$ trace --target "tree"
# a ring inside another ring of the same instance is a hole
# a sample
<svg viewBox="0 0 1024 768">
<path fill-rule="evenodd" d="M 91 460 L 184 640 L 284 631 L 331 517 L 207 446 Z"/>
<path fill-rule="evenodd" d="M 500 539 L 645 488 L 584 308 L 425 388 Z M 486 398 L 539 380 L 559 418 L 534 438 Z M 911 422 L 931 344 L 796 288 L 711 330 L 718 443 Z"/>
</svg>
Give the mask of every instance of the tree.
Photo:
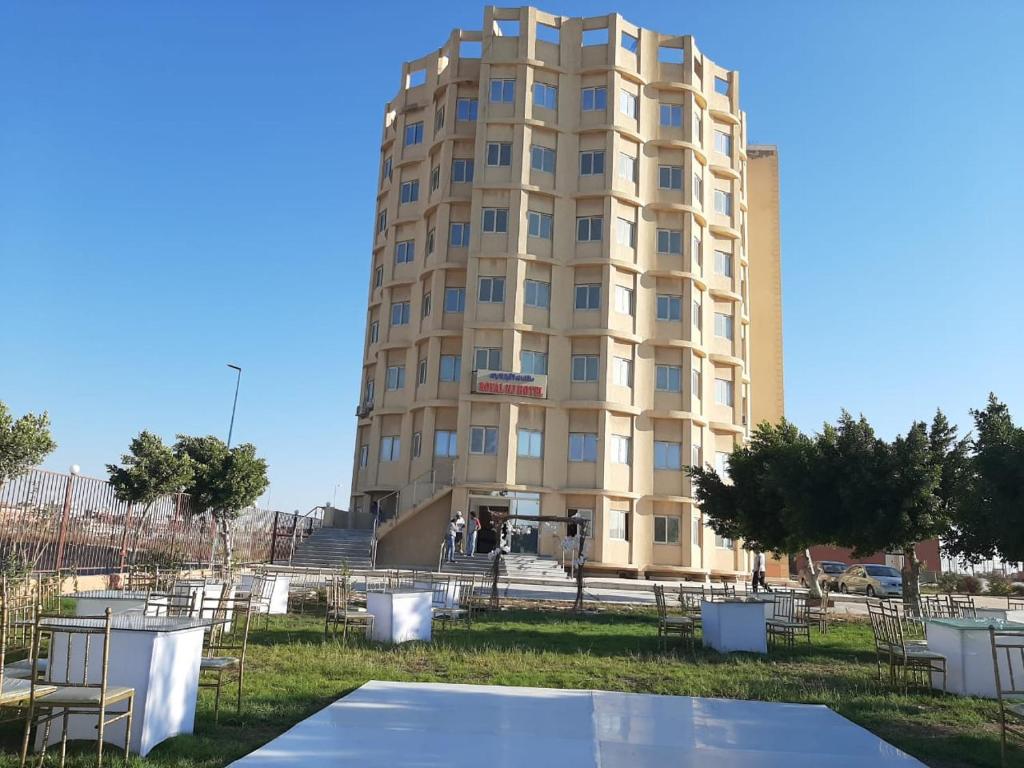
<svg viewBox="0 0 1024 768">
<path fill-rule="evenodd" d="M 243 509 L 253 504 L 269 485 L 266 460 L 257 457 L 255 445 L 247 443 L 229 449 L 223 441 L 213 436 L 198 437 L 179 435 L 173 451 L 180 457 L 186 457 L 192 462 L 193 476 L 186 489 L 191 498 L 191 510 L 193 514 L 211 513 L 224 546 L 226 566 L 230 568 L 232 560 L 232 548 L 231 525 Z"/>
<path fill-rule="evenodd" d="M 37 415 L 29 413 L 15 420 L 4 403 L 0 400 L 0 488 L 12 478 L 22 474 L 32 467 L 38 464 L 58 446 L 51 436 L 47 412 Z"/>
<path fill-rule="evenodd" d="M 178 455 L 156 435 L 147 431 L 143 431 L 131 441 L 128 452 L 121 457 L 123 466 L 108 464 L 107 469 L 116 497 L 129 504 L 125 527 L 126 537 L 132 507 L 136 504 L 145 505 L 139 519 L 132 545 L 132 561 L 135 561 L 140 535 L 147 522 L 150 511 L 154 503 L 164 496 L 180 491 L 191 482 L 193 475 L 191 460 L 186 455 Z"/>
</svg>

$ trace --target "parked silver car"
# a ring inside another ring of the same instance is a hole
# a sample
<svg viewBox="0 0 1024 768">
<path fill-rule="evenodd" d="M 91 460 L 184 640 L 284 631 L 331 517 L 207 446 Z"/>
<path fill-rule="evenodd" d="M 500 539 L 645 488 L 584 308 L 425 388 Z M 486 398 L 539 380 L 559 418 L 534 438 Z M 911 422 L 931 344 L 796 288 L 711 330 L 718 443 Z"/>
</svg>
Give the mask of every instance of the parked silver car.
<svg viewBox="0 0 1024 768">
<path fill-rule="evenodd" d="M 847 568 L 847 564 L 840 561 L 823 560 L 817 563 L 817 580 L 822 587 L 827 583 L 830 590 L 837 590 L 840 578 Z M 807 570 L 806 567 L 800 576 L 800 585 L 805 588 L 809 587 Z"/>
<path fill-rule="evenodd" d="M 899 570 L 890 566 L 875 564 L 856 564 L 850 566 L 839 579 L 839 588 L 842 593 L 862 593 L 870 597 L 902 596 L 902 576 Z"/>
</svg>

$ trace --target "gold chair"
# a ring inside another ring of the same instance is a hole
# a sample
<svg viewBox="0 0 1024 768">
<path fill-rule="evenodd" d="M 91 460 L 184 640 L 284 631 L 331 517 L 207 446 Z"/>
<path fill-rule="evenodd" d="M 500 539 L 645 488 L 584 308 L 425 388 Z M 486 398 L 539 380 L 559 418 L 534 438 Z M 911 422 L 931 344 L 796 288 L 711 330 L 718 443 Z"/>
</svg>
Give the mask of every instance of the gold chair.
<svg viewBox="0 0 1024 768">
<path fill-rule="evenodd" d="M 33 683 L 31 679 L 32 659 L 31 652 L 25 668 L 30 672 L 24 675 L 10 675 L 11 666 L 5 666 L 6 654 L 8 642 L 8 629 L 10 617 L 8 611 L 8 584 L 5 576 L 0 581 L 0 710 L 11 709 L 16 711 L 15 718 L 0 718 L 0 722 L 18 718 L 17 713 L 24 709 L 32 694 Z M 41 696 L 54 690 L 52 686 L 37 685 L 36 695 Z"/>
<path fill-rule="evenodd" d="M 19 678 L 27 680 L 33 676 L 33 670 L 36 676 L 46 675 L 47 660 L 44 656 L 33 661 L 32 644 L 36 615 L 41 606 L 42 586 L 41 581 L 21 580 L 14 582 L 4 578 L 2 590 L 5 596 L 3 600 L 6 611 L 6 638 L 5 645 L 8 653 L 12 652 L 26 655 L 21 660 L 7 664 L 3 673 L 9 678 Z"/>
<path fill-rule="evenodd" d="M 766 621 L 767 638 L 770 645 L 781 640 L 791 647 L 795 645 L 797 636 L 804 636 L 810 645 L 810 624 L 806 617 L 806 597 L 787 590 L 774 590 L 774 608 L 773 617 Z"/>
<path fill-rule="evenodd" d="M 998 631 L 993 625 L 989 629 L 991 643 L 997 693 L 1000 709 L 1001 745 L 1001 760 L 1004 767 L 1010 765 L 1007 761 L 1007 745 L 1008 737 L 1012 737 L 1024 744 L 1024 674 L 1014 671 L 1024 668 L 1024 635 L 1019 632 Z"/>
<path fill-rule="evenodd" d="M 1013 597 L 1012 595 L 1007 597 L 1007 610 L 1024 610 L 1024 596 Z"/>
<path fill-rule="evenodd" d="M 362 628 L 367 637 L 371 633 L 374 619 L 373 615 L 368 612 L 366 608 L 358 607 L 351 604 L 352 593 L 350 580 L 345 574 L 339 573 L 328 576 L 326 586 L 326 597 L 327 603 L 325 616 L 324 639 L 332 635 L 336 636 L 340 625 L 343 642 L 347 641 L 347 632 L 349 627 Z"/>
<path fill-rule="evenodd" d="M 876 662 L 878 669 L 878 678 L 881 679 L 881 658 L 886 658 L 889 668 L 891 682 L 895 685 L 897 678 L 897 670 L 902 668 L 902 674 L 904 690 L 908 689 L 911 679 L 918 680 L 926 687 L 931 687 L 931 673 L 941 674 L 945 691 L 947 678 L 947 661 L 944 656 L 928 649 L 927 645 L 907 640 L 903 630 L 903 621 L 896 607 L 885 602 L 868 601 L 868 610 L 875 638 Z"/>
<path fill-rule="evenodd" d="M 666 647 L 669 636 L 674 634 L 687 639 L 693 644 L 694 632 L 694 623 L 690 617 L 677 615 L 669 615 L 663 585 L 655 584 L 654 591 L 658 614 L 658 636 L 661 647 Z"/>
<path fill-rule="evenodd" d="M 473 608 L 473 594 L 475 590 L 475 579 L 463 577 L 454 580 L 443 577 L 434 581 L 432 588 L 432 610 L 434 623 L 439 623 L 442 631 L 447 629 L 449 623 L 456 621 L 465 621 L 467 628 L 471 627 Z"/>
<path fill-rule="evenodd" d="M 817 627 L 819 633 L 823 635 L 827 633 L 830 615 L 831 599 L 831 588 L 828 582 L 821 583 L 821 596 L 819 605 L 813 606 L 805 602 L 805 620 L 810 624 Z"/>
<path fill-rule="evenodd" d="M 219 706 L 222 688 L 233 679 L 237 683 L 236 700 L 236 712 L 241 713 L 241 707 L 248 636 L 253 613 L 251 597 L 231 597 L 223 594 L 220 598 L 204 600 L 201 610 L 205 615 L 208 610 L 214 610 L 213 623 L 206 639 L 206 646 L 200 666 L 200 687 L 215 688 L 215 722 L 219 722 Z"/>
<path fill-rule="evenodd" d="M 125 722 L 125 762 L 128 762 L 135 691 L 130 687 L 109 685 L 109 661 L 112 618 L 111 608 L 107 608 L 102 617 L 63 617 L 38 611 L 34 628 L 33 655 L 37 658 L 40 648 L 47 646 L 51 653 L 45 683 L 32 678 L 20 764 L 26 765 L 32 727 L 43 727 L 39 764 L 44 765 L 52 723 L 60 720 L 60 766 L 65 765 L 69 720 L 74 715 L 95 715 L 97 719 L 97 767 L 102 765 L 105 729 L 121 720 Z M 95 642 L 101 642 L 99 681 L 95 679 L 95 665 L 90 663 L 90 658 L 96 658 Z M 107 708 L 125 702 L 126 710 L 109 712 Z"/>
<path fill-rule="evenodd" d="M 197 614 L 197 605 L 200 599 L 201 592 L 197 590 L 191 591 L 175 591 L 169 592 L 151 592 L 147 594 L 144 612 L 144 616 L 183 617 L 191 617 Z"/>
<path fill-rule="evenodd" d="M 969 595 L 949 595 L 950 615 L 954 618 L 977 618 L 975 602 L 973 596 Z"/>
<path fill-rule="evenodd" d="M 919 598 L 919 607 L 922 618 L 951 618 L 952 614 L 948 596 L 932 595 L 925 595 L 921 594 Z"/>
<path fill-rule="evenodd" d="M 694 629 L 702 629 L 702 620 L 701 605 L 703 594 L 693 589 L 687 589 L 681 587 L 678 594 L 682 615 L 689 618 L 693 625 Z"/>
</svg>

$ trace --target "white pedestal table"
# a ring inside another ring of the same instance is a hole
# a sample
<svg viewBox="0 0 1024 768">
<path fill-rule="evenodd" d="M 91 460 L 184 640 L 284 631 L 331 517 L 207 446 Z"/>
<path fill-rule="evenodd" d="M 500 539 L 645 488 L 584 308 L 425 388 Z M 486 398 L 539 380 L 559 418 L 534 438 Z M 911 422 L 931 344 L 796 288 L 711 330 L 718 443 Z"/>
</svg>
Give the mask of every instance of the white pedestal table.
<svg viewBox="0 0 1024 768">
<path fill-rule="evenodd" d="M 96 590 L 75 593 L 69 596 L 76 601 L 75 612 L 76 616 L 103 616 L 108 606 L 114 615 L 120 615 L 132 613 L 141 614 L 145 611 L 147 600 L 147 593 L 142 591 Z M 160 597 L 154 597 L 153 602 L 162 602 Z M 166 606 L 166 598 L 162 601 Z M 155 613 L 155 609 L 150 612 Z"/>
<path fill-rule="evenodd" d="M 767 640 L 766 621 L 774 615 L 774 601 L 766 598 L 746 598 L 711 602 L 706 600 L 701 603 L 702 633 L 703 645 L 723 653 L 742 651 L 763 654 L 767 654 Z"/>
<path fill-rule="evenodd" d="M 431 590 L 407 589 L 401 589 L 381 592 L 367 592 L 367 611 L 375 617 L 370 638 L 378 642 L 399 643 L 415 640 L 430 641 L 432 637 L 432 594 Z"/>
</svg>

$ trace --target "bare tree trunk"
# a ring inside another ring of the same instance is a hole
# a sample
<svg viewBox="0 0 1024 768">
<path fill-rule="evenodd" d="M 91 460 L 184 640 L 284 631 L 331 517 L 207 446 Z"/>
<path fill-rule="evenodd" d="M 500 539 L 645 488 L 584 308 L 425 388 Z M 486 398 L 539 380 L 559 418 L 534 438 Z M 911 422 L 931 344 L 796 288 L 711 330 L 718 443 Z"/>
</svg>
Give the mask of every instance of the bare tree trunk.
<svg viewBox="0 0 1024 768">
<path fill-rule="evenodd" d="M 909 606 L 915 616 L 918 612 L 918 607 L 920 603 L 920 592 L 919 588 L 920 576 L 920 562 L 916 556 L 916 544 L 911 544 L 903 548 L 903 565 L 901 570 L 903 602 L 905 606 Z"/>
<path fill-rule="evenodd" d="M 808 586 L 808 592 L 811 597 L 822 598 L 822 593 L 821 586 L 818 577 L 818 573 L 809 549 L 804 550 L 806 562 L 806 567 Z"/>
<path fill-rule="evenodd" d="M 585 559 L 583 554 L 586 538 L 586 534 L 581 531 L 579 538 L 579 551 L 576 572 L 577 590 L 574 605 L 574 612 L 578 613 L 582 612 L 583 608 L 584 565 Z"/>
<path fill-rule="evenodd" d="M 133 537 L 132 550 L 131 565 L 135 565 L 137 561 L 138 548 L 142 530 L 147 521 L 153 502 L 146 504 L 140 517 Z"/>
<path fill-rule="evenodd" d="M 225 516 L 221 516 L 218 521 L 225 554 L 225 572 L 230 573 L 232 568 L 233 556 L 233 547 L 230 520 Z"/>
<path fill-rule="evenodd" d="M 499 585 L 500 565 L 502 554 L 500 543 L 493 561 L 492 584 L 490 602 L 490 608 L 495 611 L 500 609 Z"/>
</svg>

